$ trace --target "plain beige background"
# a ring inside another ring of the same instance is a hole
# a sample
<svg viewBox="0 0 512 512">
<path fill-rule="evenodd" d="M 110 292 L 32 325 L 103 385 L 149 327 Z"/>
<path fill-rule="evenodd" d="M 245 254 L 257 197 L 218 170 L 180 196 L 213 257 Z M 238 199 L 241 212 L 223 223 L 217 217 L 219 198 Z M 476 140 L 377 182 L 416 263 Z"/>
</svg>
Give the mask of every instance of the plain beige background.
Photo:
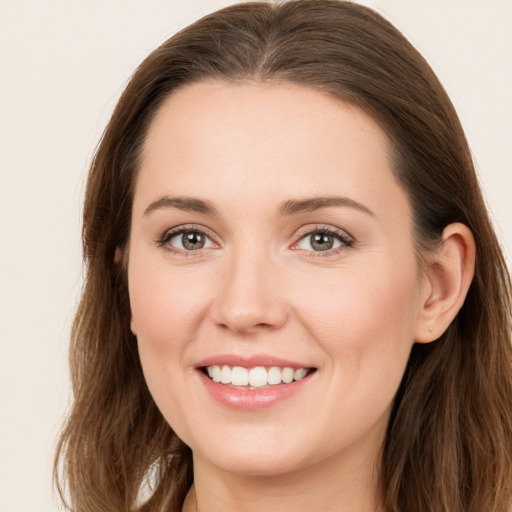
<svg viewBox="0 0 512 512">
<path fill-rule="evenodd" d="M 0 512 L 46 512 L 58 510 L 51 488 L 51 466 L 56 435 L 70 399 L 67 368 L 67 339 L 81 283 L 80 214 L 86 168 L 119 94 L 135 66 L 164 39 L 205 13 L 234 2 L 219 0 L 90 0 L 86 2 L 63 0 L 0 0 Z M 512 0 L 368 0 L 361 2 L 374 7 L 396 24 L 426 56 L 449 92 L 459 112 L 472 147 L 487 198 L 510 262 L 512 251 L 512 43 Z"/>
</svg>

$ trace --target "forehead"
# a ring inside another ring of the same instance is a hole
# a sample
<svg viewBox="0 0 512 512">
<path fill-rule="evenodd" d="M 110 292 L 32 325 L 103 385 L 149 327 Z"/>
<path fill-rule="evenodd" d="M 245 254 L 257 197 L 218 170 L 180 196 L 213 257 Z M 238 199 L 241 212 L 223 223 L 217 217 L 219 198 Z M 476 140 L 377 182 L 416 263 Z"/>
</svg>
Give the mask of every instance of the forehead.
<svg viewBox="0 0 512 512">
<path fill-rule="evenodd" d="M 279 200 L 337 193 L 351 196 L 359 202 L 371 202 L 376 207 L 390 199 L 389 194 L 404 194 L 394 178 L 392 171 L 391 146 L 388 137 L 374 120 L 357 107 L 312 89 L 288 84 L 243 83 L 234 84 L 217 81 L 193 84 L 177 90 L 162 105 L 151 124 L 143 151 L 135 198 L 155 199 L 157 194 L 170 193 L 197 197 L 204 196 L 215 201 L 234 200 L 235 196 L 244 201 L 249 193 L 266 200 Z"/>
</svg>

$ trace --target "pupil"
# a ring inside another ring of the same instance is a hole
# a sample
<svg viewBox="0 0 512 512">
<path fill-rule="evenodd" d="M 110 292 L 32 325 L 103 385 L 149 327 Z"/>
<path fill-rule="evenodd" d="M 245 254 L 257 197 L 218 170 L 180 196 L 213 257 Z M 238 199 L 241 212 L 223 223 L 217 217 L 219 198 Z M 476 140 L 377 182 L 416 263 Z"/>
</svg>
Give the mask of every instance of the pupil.
<svg viewBox="0 0 512 512">
<path fill-rule="evenodd" d="M 323 251 L 331 249 L 333 245 L 333 239 L 330 235 L 323 233 L 318 233 L 313 236 L 312 244 L 311 244 L 314 249 L 321 251 Z"/>
<path fill-rule="evenodd" d="M 204 245 L 204 239 L 203 235 L 197 232 L 188 232 L 184 233 L 183 240 L 183 245 L 186 249 L 193 250 L 201 249 Z"/>
</svg>

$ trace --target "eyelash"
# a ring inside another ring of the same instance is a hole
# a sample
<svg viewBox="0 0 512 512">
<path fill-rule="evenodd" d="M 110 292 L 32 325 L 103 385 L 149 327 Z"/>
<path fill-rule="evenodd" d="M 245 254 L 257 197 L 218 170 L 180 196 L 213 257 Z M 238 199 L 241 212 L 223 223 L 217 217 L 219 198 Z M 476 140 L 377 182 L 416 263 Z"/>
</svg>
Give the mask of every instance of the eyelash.
<svg viewBox="0 0 512 512">
<path fill-rule="evenodd" d="M 354 246 L 355 242 L 353 238 L 344 231 L 328 226 L 322 225 L 318 225 L 313 228 L 309 228 L 299 233 L 297 241 L 292 245 L 292 249 L 302 241 L 315 234 L 326 235 L 332 237 L 340 242 L 340 246 L 336 248 L 330 249 L 323 251 L 317 251 L 297 248 L 293 250 L 302 250 L 310 253 L 310 257 L 327 257 L 335 255 Z"/>
<path fill-rule="evenodd" d="M 310 253 L 310 257 L 327 257 L 353 247 L 355 243 L 354 239 L 344 231 L 323 225 L 319 225 L 312 228 L 299 232 L 297 241 L 293 243 L 292 250 L 301 250 Z M 157 247 L 161 247 L 174 254 L 182 255 L 186 257 L 201 253 L 201 249 L 195 250 L 186 250 L 178 249 L 168 244 L 173 238 L 188 232 L 201 234 L 213 243 L 216 243 L 212 236 L 207 233 L 204 227 L 193 225 L 187 225 L 166 231 L 160 236 L 156 243 Z M 318 251 L 295 248 L 300 242 L 313 234 L 327 235 L 332 237 L 340 242 L 340 246 L 336 248 L 323 251 Z"/>
<path fill-rule="evenodd" d="M 202 234 L 208 240 L 212 241 L 213 237 L 207 233 L 204 227 L 193 225 L 187 225 L 166 231 L 161 235 L 157 241 L 157 246 L 161 247 L 174 254 L 182 255 L 186 257 L 200 253 L 201 249 L 195 251 L 193 250 L 184 250 L 176 248 L 169 244 L 170 240 L 177 236 L 181 235 L 188 232 Z"/>
</svg>

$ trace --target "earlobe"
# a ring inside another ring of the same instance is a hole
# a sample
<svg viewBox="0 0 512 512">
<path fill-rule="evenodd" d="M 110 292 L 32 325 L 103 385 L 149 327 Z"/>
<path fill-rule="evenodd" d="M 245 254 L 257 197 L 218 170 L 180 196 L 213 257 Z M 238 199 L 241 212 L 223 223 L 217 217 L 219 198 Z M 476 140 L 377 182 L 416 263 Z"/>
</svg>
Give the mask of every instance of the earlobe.
<svg viewBox="0 0 512 512">
<path fill-rule="evenodd" d="M 137 332 L 135 323 L 133 317 L 131 317 L 130 322 L 130 327 L 131 331 L 134 336 L 137 336 Z"/>
<path fill-rule="evenodd" d="M 121 261 L 123 254 L 123 252 L 121 248 L 120 247 L 116 247 L 114 255 L 114 263 L 117 264 Z"/>
<path fill-rule="evenodd" d="M 421 305 L 422 309 L 418 319 L 415 335 L 415 341 L 419 343 L 428 343 L 437 339 L 442 335 L 456 316 L 463 304 L 474 274 L 475 258 L 475 242 L 472 234 L 468 227 L 460 223 L 454 223 L 449 225 L 444 229 L 440 246 L 437 251 L 427 257 L 425 276 L 427 281 L 426 292 Z"/>
</svg>

